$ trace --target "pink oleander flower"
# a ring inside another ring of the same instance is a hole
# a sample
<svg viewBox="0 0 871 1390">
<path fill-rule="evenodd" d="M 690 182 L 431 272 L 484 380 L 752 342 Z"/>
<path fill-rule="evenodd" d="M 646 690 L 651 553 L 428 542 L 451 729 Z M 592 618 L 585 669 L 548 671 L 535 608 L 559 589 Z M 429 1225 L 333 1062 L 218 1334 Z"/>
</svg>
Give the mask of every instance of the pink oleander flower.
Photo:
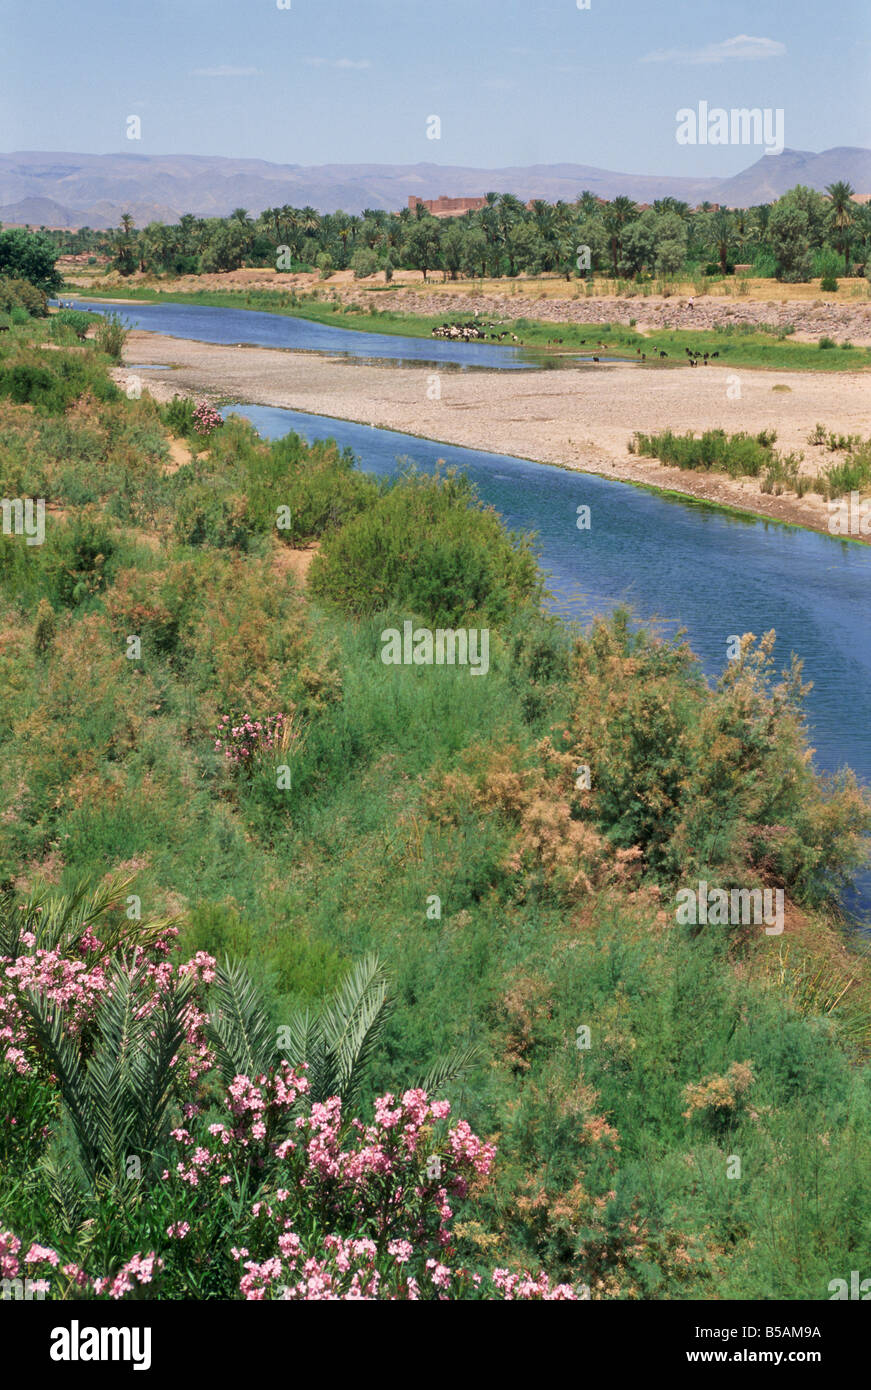
<svg viewBox="0 0 871 1390">
<path fill-rule="evenodd" d="M 55 1267 L 59 1265 L 59 1258 L 57 1254 L 53 1249 L 42 1246 L 34 1242 L 24 1257 L 24 1264 L 44 1262 L 46 1261 Z"/>
</svg>

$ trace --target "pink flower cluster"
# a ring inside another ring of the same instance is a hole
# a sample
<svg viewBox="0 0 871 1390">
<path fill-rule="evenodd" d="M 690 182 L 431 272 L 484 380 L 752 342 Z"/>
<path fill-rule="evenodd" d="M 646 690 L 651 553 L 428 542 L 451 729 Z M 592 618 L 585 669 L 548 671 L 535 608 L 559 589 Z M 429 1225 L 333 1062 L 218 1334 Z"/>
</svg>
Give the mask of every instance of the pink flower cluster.
<svg viewBox="0 0 871 1390">
<path fill-rule="evenodd" d="M 21 1076 L 30 1071 L 30 1063 L 22 1047 L 30 1041 L 30 1032 L 25 1012 L 20 1003 L 22 993 L 29 991 L 60 1007 L 65 1015 L 65 1030 L 75 1036 L 94 1020 L 101 999 L 108 988 L 107 976 L 102 964 L 92 964 L 64 955 L 61 949 L 35 949 L 35 935 L 26 931 L 21 938 L 22 945 L 29 949 L 15 959 L 0 956 L 0 1047 L 5 1046 L 3 1057 Z"/>
<path fill-rule="evenodd" d="M 21 997 L 27 993 L 37 994 L 60 1009 L 64 1017 L 64 1031 L 70 1036 L 81 1036 L 94 1024 L 99 1008 L 110 987 L 107 954 L 101 942 L 89 931 L 74 945 L 59 946 L 52 950 L 37 948 L 33 932 L 23 932 L 20 941 L 25 950 L 15 960 L 0 955 L 0 1058 L 22 1076 L 31 1072 L 35 1054 L 33 1033 Z M 167 928 L 165 935 L 146 948 L 136 947 L 131 954 L 131 969 L 144 965 L 148 989 L 137 1011 L 137 1018 L 146 1018 L 159 1006 L 160 996 L 171 988 L 176 977 L 191 975 L 203 986 L 214 980 L 215 959 L 203 951 L 177 968 L 164 957 L 169 948 L 169 939 L 177 934 L 177 928 Z M 207 1014 L 193 998 L 185 1010 L 185 1037 L 184 1058 L 189 1081 L 211 1070 L 215 1060 L 206 1040 Z M 84 952 L 90 959 L 79 959 L 78 952 Z"/>
<path fill-rule="evenodd" d="M 164 1267 L 164 1262 L 152 1252 L 145 1256 L 137 1254 L 124 1264 L 113 1279 L 105 1278 L 94 1279 L 94 1290 L 98 1295 L 107 1292 L 110 1297 L 117 1300 L 134 1289 L 134 1280 L 143 1285 L 151 1283 L 155 1270 Z"/>
<path fill-rule="evenodd" d="M 492 1282 L 495 1288 L 501 1292 L 505 1301 L 520 1300 L 553 1301 L 578 1301 L 578 1294 L 571 1285 L 561 1284 L 551 1287 L 544 1271 L 535 1279 L 527 1273 L 519 1274 L 513 1273 L 505 1269 L 498 1268 L 493 1271 Z"/>
<path fill-rule="evenodd" d="M 423 1264 L 423 1282 L 403 1268 L 414 1255 L 414 1247 L 406 1240 L 391 1240 L 384 1253 L 372 1239 L 327 1235 L 322 1239 L 318 1253 L 307 1253 L 299 1236 L 289 1230 L 278 1238 L 279 1253 L 259 1261 L 250 1258 L 246 1248 L 232 1250 L 233 1256 L 246 1270 L 239 1282 L 240 1293 L 248 1301 L 369 1301 L 379 1299 L 393 1301 L 417 1301 L 430 1296 L 442 1302 L 468 1294 L 507 1301 L 578 1301 L 578 1293 L 568 1284 L 551 1285 L 544 1272 L 534 1279 L 530 1274 L 498 1269 L 488 1278 L 430 1257 Z"/>
<path fill-rule="evenodd" d="M 122 1266 L 114 1277 L 98 1277 L 92 1280 L 77 1263 L 69 1263 L 62 1266 L 61 1271 L 77 1288 L 98 1295 L 105 1294 L 114 1299 L 120 1299 L 135 1288 L 134 1281 L 141 1285 L 150 1283 L 156 1270 L 164 1267 L 164 1261 L 153 1252 L 146 1255 L 136 1254 Z M 19 1259 L 22 1241 L 11 1232 L 0 1230 L 0 1277 L 14 1279 L 25 1275 L 30 1279 L 34 1266 L 48 1266 L 47 1272 L 58 1268 L 61 1259 L 54 1249 L 33 1242 L 25 1255 Z M 49 1293 L 51 1283 L 44 1279 L 31 1280 L 32 1291 Z"/>
<path fill-rule="evenodd" d="M 496 1149 L 476 1135 L 465 1120 L 452 1121 L 449 1101 L 431 1099 L 420 1087 L 376 1098 L 370 1123 L 344 1113 L 339 1096 L 311 1104 L 305 1066 L 295 1071 L 287 1062 L 256 1076 L 237 1075 L 223 1093 L 225 1120 L 208 1123 L 200 1118 L 210 1096 L 202 1077 L 215 1066 L 206 1035 L 205 991 L 215 977 L 215 959 L 204 951 L 177 965 L 168 959 L 164 936 L 156 944 L 129 952 L 132 967 L 145 966 L 137 1018 L 148 1019 L 177 980 L 191 977 L 195 986 L 185 1014 L 185 1041 L 177 1056 L 179 1122 L 171 1134 L 180 1151 L 162 1174 L 167 1211 L 164 1244 L 96 1275 L 34 1240 L 23 1257 L 20 1237 L 0 1230 L 0 1277 L 18 1278 L 22 1269 L 60 1289 L 60 1296 L 124 1298 L 152 1285 L 160 1269 L 172 1297 L 186 1286 L 188 1262 L 232 1257 L 239 1266 L 239 1293 L 246 1300 L 572 1299 L 578 1295 L 566 1285 L 550 1286 L 547 1276 L 497 1269 L 489 1275 L 459 1265 L 452 1228 L 453 1205 L 489 1176 Z M 24 956 L 0 959 L 0 1048 L 8 1066 L 21 1073 L 38 1059 L 20 992 L 34 989 L 58 1003 L 84 1048 L 111 979 L 107 954 L 97 938 L 53 951 L 37 950 L 34 935 L 23 936 Z M 211 1219 L 218 1212 L 232 1211 L 234 1247 L 214 1233 L 227 1227 Z M 124 1256 L 143 1238 L 131 1237 Z M 255 1194 L 240 1203 L 242 1190 Z"/>
<path fill-rule="evenodd" d="M 193 423 L 198 434 L 208 436 L 216 429 L 221 427 L 224 423 L 220 413 L 205 401 L 200 401 L 193 411 Z"/>
<path fill-rule="evenodd" d="M 286 729 L 287 716 L 280 712 L 265 716 L 264 720 L 252 720 L 249 715 L 242 716 L 235 725 L 228 714 L 221 719 L 214 743 L 215 751 L 222 751 L 226 759 L 235 764 L 249 765 L 257 753 L 273 750 Z M 294 731 L 290 738 L 297 737 Z"/>
</svg>

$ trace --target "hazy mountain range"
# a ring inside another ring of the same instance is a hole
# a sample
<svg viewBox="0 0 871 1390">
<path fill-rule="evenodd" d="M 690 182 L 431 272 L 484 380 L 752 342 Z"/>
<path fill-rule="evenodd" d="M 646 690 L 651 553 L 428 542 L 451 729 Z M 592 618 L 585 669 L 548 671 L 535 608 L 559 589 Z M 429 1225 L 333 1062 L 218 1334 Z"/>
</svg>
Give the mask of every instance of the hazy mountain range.
<svg viewBox="0 0 871 1390">
<path fill-rule="evenodd" d="M 745 171 L 726 180 L 618 173 L 580 164 L 560 164 L 498 169 L 441 166 L 437 164 L 280 165 L 261 160 L 185 155 L 151 156 L 127 153 L 106 155 L 21 152 L 0 155 L 0 222 L 38 225 L 107 227 L 117 225 L 122 212 L 130 212 L 139 227 L 153 220 L 175 222 L 184 211 L 203 216 L 224 216 L 240 205 L 256 216 L 263 208 L 286 204 L 358 213 L 365 208 L 397 210 L 406 205 L 408 197 L 475 196 L 491 191 L 512 193 L 523 199 L 574 200 L 584 188 L 607 199 L 623 193 L 646 203 L 671 194 L 693 205 L 705 200 L 735 207 L 767 202 L 799 183 L 819 189 L 838 179 L 848 179 L 859 194 L 871 193 L 871 150 L 841 146 L 818 153 L 786 149 L 780 155 L 762 156 Z"/>
</svg>

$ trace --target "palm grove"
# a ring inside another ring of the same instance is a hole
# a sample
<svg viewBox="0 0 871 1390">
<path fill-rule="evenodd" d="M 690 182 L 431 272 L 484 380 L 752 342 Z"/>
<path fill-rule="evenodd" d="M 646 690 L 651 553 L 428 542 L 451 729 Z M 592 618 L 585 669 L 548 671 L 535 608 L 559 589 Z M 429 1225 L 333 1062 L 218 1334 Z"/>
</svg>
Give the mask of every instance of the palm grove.
<svg viewBox="0 0 871 1390">
<path fill-rule="evenodd" d="M 183 274 L 222 272 L 274 263 L 279 270 L 317 269 L 325 279 L 334 271 L 351 269 L 359 279 L 383 272 L 388 281 L 396 268 L 441 274 L 446 279 L 550 273 L 571 277 L 597 274 L 641 282 L 683 274 L 720 276 L 732 273 L 736 264 L 749 265 L 755 275 L 794 283 L 821 277 L 829 288 L 837 275 L 865 275 L 871 251 L 871 206 L 854 202 L 851 184 L 839 180 L 822 193 L 799 185 L 774 202 L 745 209 L 728 209 L 704 202 L 697 208 L 669 197 L 641 207 L 624 195 L 605 202 L 586 190 L 573 202 L 534 200 L 527 205 L 512 194 L 487 193 L 484 208 L 458 217 L 438 220 L 421 205 L 395 213 L 368 208 L 359 216 L 340 211 L 322 215 L 312 207 L 269 207 L 254 218 L 241 206 L 224 218 L 201 218 L 186 212 L 175 224 L 152 222 L 140 230 L 126 213 L 117 231 L 78 230 L 53 233 L 59 251 L 106 253 L 120 273 Z"/>
</svg>

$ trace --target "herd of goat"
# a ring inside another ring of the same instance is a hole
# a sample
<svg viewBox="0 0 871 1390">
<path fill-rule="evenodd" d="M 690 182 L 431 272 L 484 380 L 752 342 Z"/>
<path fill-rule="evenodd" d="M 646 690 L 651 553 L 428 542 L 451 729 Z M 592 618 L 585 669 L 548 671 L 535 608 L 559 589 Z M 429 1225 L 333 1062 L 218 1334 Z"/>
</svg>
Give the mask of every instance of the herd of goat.
<svg viewBox="0 0 871 1390">
<path fill-rule="evenodd" d="M 521 342 L 514 333 L 509 334 L 507 330 L 500 333 L 488 332 L 484 330 L 498 327 L 496 323 L 480 324 L 471 321 L 467 322 L 445 323 L 432 329 L 432 336 L 454 340 L 471 341 L 482 341 L 489 340 L 499 342 L 510 336 L 515 345 Z"/>
<path fill-rule="evenodd" d="M 500 327 L 497 323 L 478 323 L 474 321 L 444 323 L 431 329 L 432 337 L 464 342 L 489 341 L 501 343 L 508 337 L 514 345 L 524 346 L 523 341 L 507 329 L 500 332 L 489 331 Z M 695 367 L 700 363 L 706 367 L 708 362 L 719 357 L 719 352 L 697 351 L 684 348 L 690 367 Z M 662 349 L 649 355 L 655 359 L 657 355 L 660 360 L 668 358 L 668 353 Z M 563 338 L 558 338 L 547 341 L 546 347 L 562 346 Z M 642 363 L 647 361 L 648 354 L 636 347 L 636 355 Z M 598 349 L 605 350 L 609 347 L 605 342 L 599 342 Z M 594 354 L 591 361 L 597 362 L 601 359 Z M 586 340 L 580 340 L 580 346 L 586 345 Z"/>
</svg>

